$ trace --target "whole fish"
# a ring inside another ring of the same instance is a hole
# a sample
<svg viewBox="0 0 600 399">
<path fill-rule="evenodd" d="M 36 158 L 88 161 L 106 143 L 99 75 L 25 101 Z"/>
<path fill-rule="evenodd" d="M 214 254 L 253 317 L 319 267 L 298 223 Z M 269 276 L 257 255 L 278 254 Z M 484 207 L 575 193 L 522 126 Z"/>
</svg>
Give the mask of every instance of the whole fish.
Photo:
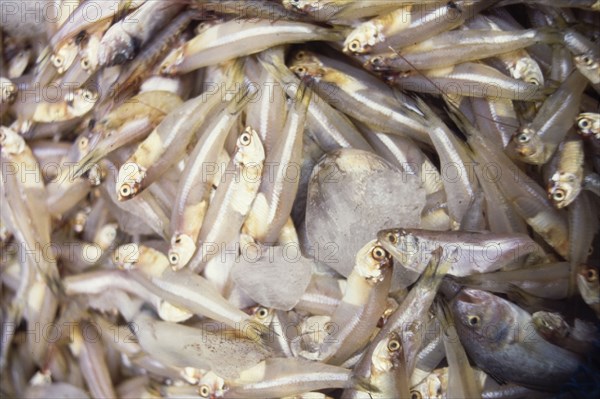
<svg viewBox="0 0 600 399">
<path fill-rule="evenodd" d="M 579 365 L 579 358 L 571 352 L 551 344 L 538 335 L 534 329 L 530 314 L 506 300 L 484 291 L 469 289 L 464 289 L 451 301 L 451 307 L 459 337 L 469 356 L 480 368 L 500 381 L 512 382 L 534 389 L 553 391 L 559 389 L 562 384 L 569 379 Z"/>
</svg>

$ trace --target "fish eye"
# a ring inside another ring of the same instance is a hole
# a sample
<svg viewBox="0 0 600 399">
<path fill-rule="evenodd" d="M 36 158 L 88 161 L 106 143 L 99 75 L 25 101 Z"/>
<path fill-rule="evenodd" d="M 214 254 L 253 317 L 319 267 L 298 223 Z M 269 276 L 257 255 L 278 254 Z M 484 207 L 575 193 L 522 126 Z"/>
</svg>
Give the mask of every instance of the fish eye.
<svg viewBox="0 0 600 399">
<path fill-rule="evenodd" d="M 298 51 L 296 54 L 295 58 L 296 60 L 300 60 L 304 59 L 306 55 L 304 51 Z"/>
<path fill-rule="evenodd" d="M 565 194 L 563 190 L 559 189 L 555 191 L 552 196 L 553 200 L 557 201 L 561 201 L 564 200 L 565 196 Z"/>
<path fill-rule="evenodd" d="M 173 252 L 169 253 L 169 261 L 172 265 L 176 265 L 179 261 L 179 256 L 176 252 Z"/>
<path fill-rule="evenodd" d="M 422 393 L 416 390 L 414 390 L 410 392 L 410 398 L 413 399 L 423 399 Z"/>
<path fill-rule="evenodd" d="M 84 90 L 82 96 L 86 101 L 93 101 L 94 96 L 92 92 L 88 90 Z"/>
<path fill-rule="evenodd" d="M 480 317 L 475 315 L 469 315 L 468 317 L 467 315 L 467 320 L 469 324 L 469 325 L 474 327 L 478 325 L 480 322 Z"/>
<path fill-rule="evenodd" d="M 588 55 L 582 57 L 582 60 L 585 65 L 590 66 L 593 62 L 593 61 Z"/>
<path fill-rule="evenodd" d="M 89 67 L 89 59 L 88 61 L 87 57 L 83 57 L 81 61 L 81 65 L 84 69 L 88 69 Z"/>
<path fill-rule="evenodd" d="M 55 55 L 52 59 L 52 61 L 55 67 L 59 68 L 60 67 L 63 65 L 64 60 L 62 56 Z"/>
<path fill-rule="evenodd" d="M 521 143 L 526 143 L 530 141 L 530 137 L 526 134 L 522 133 L 524 134 L 520 134 L 517 136 L 517 140 Z"/>
<path fill-rule="evenodd" d="M 124 63 L 126 60 L 125 54 L 119 53 L 115 55 L 113 62 L 115 65 L 119 65 Z"/>
<path fill-rule="evenodd" d="M 88 145 L 89 141 L 87 137 L 82 137 L 79 142 L 79 147 L 82 148 L 86 148 Z"/>
<path fill-rule="evenodd" d="M 389 351 L 394 352 L 398 351 L 400 349 L 401 345 L 399 341 L 395 339 L 389 341 L 387 347 Z"/>
<path fill-rule="evenodd" d="M 242 133 L 239 140 L 241 145 L 247 146 L 248 145 L 251 143 L 251 136 L 249 133 L 245 132 L 243 133 Z"/>
<path fill-rule="evenodd" d="M 586 271 L 586 280 L 591 283 L 597 281 L 598 279 L 598 275 L 596 269 L 591 268 Z"/>
<path fill-rule="evenodd" d="M 263 307 L 261 307 L 257 309 L 256 314 L 259 318 L 263 319 L 267 317 L 269 312 L 267 311 L 269 310 Z"/>
<path fill-rule="evenodd" d="M 579 120 L 578 125 L 580 128 L 585 129 L 589 128 L 590 124 L 589 120 L 587 118 L 583 118 Z"/>
<path fill-rule="evenodd" d="M 372 249 L 371 254 L 372 256 L 375 260 L 380 261 L 386 258 L 387 254 L 387 253 L 383 248 L 379 246 L 376 246 Z"/>
<path fill-rule="evenodd" d="M 396 244 L 398 241 L 398 237 L 393 233 L 389 233 L 387 236 L 388 241 L 392 244 Z"/>
<path fill-rule="evenodd" d="M 295 68 L 295 72 L 297 72 L 299 74 L 303 74 L 307 72 L 306 68 L 302 66 L 299 66 Z"/>
<path fill-rule="evenodd" d="M 370 59 L 372 60 L 370 61 L 372 65 L 379 66 L 383 65 L 383 58 L 380 56 L 376 56 Z"/>
<path fill-rule="evenodd" d="M 210 394 L 210 389 L 208 385 L 201 385 L 198 390 L 199 395 L 202 397 L 208 398 Z"/>
<path fill-rule="evenodd" d="M 353 40 L 349 45 L 348 47 L 351 51 L 355 52 L 359 51 L 360 47 L 360 42 L 357 40 Z"/>
<path fill-rule="evenodd" d="M 129 197 L 132 193 L 128 185 L 122 185 L 120 188 L 119 192 L 122 197 Z"/>
</svg>

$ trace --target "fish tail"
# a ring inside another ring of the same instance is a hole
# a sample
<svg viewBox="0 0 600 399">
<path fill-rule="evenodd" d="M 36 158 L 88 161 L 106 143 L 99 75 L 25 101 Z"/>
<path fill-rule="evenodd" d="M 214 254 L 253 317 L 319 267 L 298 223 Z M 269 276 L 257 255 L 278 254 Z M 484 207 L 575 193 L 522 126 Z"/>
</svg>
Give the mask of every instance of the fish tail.
<svg viewBox="0 0 600 399">
<path fill-rule="evenodd" d="M 254 97 L 257 93 L 257 89 L 252 85 L 245 85 L 245 87 L 239 91 L 235 95 L 230 102 L 226 110 L 232 115 L 240 113 L 248 104 Z"/>
<path fill-rule="evenodd" d="M 551 27 L 542 27 L 537 30 L 536 35 L 536 40 L 543 43 L 550 44 L 564 44 L 563 36 L 558 29 Z"/>
<path fill-rule="evenodd" d="M 350 388 L 353 389 L 369 393 L 379 393 L 380 391 L 378 387 L 371 383 L 368 379 L 363 377 L 353 376 L 350 380 Z"/>
<path fill-rule="evenodd" d="M 449 271 L 453 263 L 454 254 L 456 253 L 456 249 L 450 254 L 443 254 L 442 246 L 432 252 L 432 258 L 422 274 L 419 284 L 422 284 L 426 286 L 432 287 L 432 289 L 437 289 L 443 278 Z"/>
</svg>

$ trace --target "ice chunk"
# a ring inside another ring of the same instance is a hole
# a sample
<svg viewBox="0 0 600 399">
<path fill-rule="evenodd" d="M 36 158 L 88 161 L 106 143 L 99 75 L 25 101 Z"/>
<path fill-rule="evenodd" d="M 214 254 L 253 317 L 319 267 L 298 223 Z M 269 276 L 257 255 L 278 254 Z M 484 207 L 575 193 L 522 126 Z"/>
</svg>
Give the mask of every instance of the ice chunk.
<svg viewBox="0 0 600 399">
<path fill-rule="evenodd" d="M 376 155 L 365 151 L 352 149 L 340 149 L 327 154 L 313 170 L 309 186 L 306 213 L 307 242 L 303 243 L 305 253 L 325 263 L 344 276 L 348 276 L 353 269 L 356 252 L 368 242 L 376 237 L 378 231 L 387 227 L 398 227 L 419 226 L 421 212 L 425 202 L 425 191 L 417 176 L 402 171 Z"/>
<path fill-rule="evenodd" d="M 313 261 L 301 255 L 300 248 L 294 244 L 290 244 L 283 246 L 274 247 L 260 246 L 260 253 L 243 253 L 235 264 L 231 272 L 236 286 L 240 288 L 252 299 L 263 306 L 281 310 L 290 310 L 297 304 L 310 282 L 313 268 Z"/>
</svg>

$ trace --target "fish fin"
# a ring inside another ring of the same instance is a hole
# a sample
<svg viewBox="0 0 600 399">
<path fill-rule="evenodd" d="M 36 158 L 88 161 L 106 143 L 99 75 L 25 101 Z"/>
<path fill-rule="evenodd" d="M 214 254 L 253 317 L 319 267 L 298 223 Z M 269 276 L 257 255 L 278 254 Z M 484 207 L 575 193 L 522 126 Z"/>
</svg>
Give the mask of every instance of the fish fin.
<svg viewBox="0 0 600 399">
<path fill-rule="evenodd" d="M 378 387 L 374 385 L 367 379 L 366 378 L 353 376 L 351 379 L 352 388 L 356 390 L 365 392 L 370 393 L 379 393 L 380 391 Z"/>
<path fill-rule="evenodd" d="M 257 89 L 253 84 L 248 84 L 242 89 L 238 91 L 230 101 L 227 107 L 227 112 L 233 115 L 240 113 L 247 106 L 250 101 L 254 99 L 257 93 Z"/>
<path fill-rule="evenodd" d="M 443 256 L 443 247 L 439 247 L 432 252 L 432 256 L 429 263 L 425 269 L 418 283 L 430 286 L 437 289 L 443 278 L 449 271 L 453 263 L 451 260 L 452 256 L 456 253 L 456 249 L 450 254 Z"/>
<path fill-rule="evenodd" d="M 447 333 L 450 325 L 453 324 L 453 317 L 449 307 L 446 301 L 440 298 L 436 299 L 435 314 L 440 323 L 442 327 L 442 331 Z"/>
<path fill-rule="evenodd" d="M 246 320 L 247 328 L 244 328 L 240 333 L 240 337 L 256 341 L 266 348 L 270 347 L 270 342 L 272 338 L 272 334 L 279 335 L 268 327 L 261 323 L 254 320 Z"/>
<path fill-rule="evenodd" d="M 296 110 L 300 113 L 306 113 L 312 97 L 312 90 L 305 84 L 307 83 L 302 82 L 299 87 L 294 100 L 295 100 L 294 106 Z"/>
</svg>

